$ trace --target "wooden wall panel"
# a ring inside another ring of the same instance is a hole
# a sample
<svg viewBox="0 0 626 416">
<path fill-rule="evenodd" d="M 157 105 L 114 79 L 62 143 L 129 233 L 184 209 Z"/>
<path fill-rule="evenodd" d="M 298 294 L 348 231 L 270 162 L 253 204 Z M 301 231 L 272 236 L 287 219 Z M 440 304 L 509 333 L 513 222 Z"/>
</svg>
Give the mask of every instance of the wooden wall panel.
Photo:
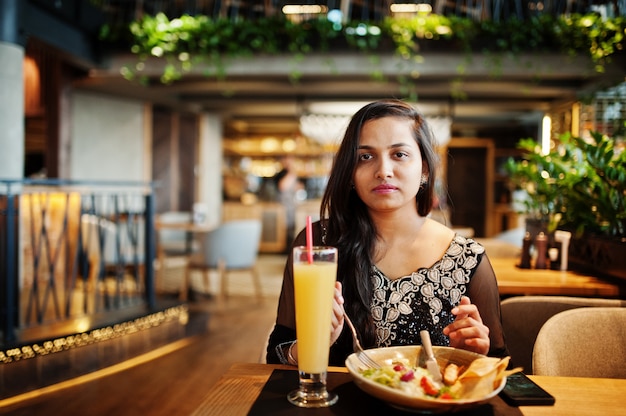
<svg viewBox="0 0 626 416">
<path fill-rule="evenodd" d="M 156 195 L 156 211 L 159 212 L 174 210 L 170 196 L 170 190 L 172 186 L 171 177 L 171 152 L 172 130 L 172 115 L 169 110 L 155 107 L 153 111 L 152 129 L 153 133 L 153 140 L 152 144 L 153 150 L 152 179 L 157 182 Z"/>
<path fill-rule="evenodd" d="M 198 148 L 199 126 L 198 117 L 193 114 L 188 114 L 182 113 L 179 118 L 178 150 L 179 170 L 179 185 L 177 194 L 179 209 L 186 211 L 191 211 L 195 200 L 195 185 L 196 181 L 195 170 L 198 163 Z"/>
<path fill-rule="evenodd" d="M 152 129 L 153 133 L 152 150 L 153 154 L 152 177 L 158 184 L 156 191 L 156 210 L 158 214 L 167 211 L 191 211 L 195 202 L 196 186 L 195 168 L 197 164 L 198 152 L 199 128 L 198 116 L 190 113 L 179 113 L 167 108 L 155 107 L 153 111 Z"/>
<path fill-rule="evenodd" d="M 448 146 L 448 153 L 446 174 L 449 203 L 450 219 L 453 227 L 473 227 L 475 237 L 491 237 L 493 226 L 491 222 L 493 215 L 493 183 L 494 145 L 491 139 L 453 139 Z"/>
</svg>

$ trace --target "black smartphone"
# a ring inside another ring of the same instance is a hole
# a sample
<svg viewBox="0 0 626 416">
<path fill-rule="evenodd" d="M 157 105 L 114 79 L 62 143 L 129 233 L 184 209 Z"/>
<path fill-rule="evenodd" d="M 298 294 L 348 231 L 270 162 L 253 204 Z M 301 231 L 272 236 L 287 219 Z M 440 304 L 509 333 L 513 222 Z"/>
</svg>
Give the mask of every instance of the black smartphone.
<svg viewBox="0 0 626 416">
<path fill-rule="evenodd" d="M 536 405 L 545 406 L 554 405 L 555 399 L 552 395 L 534 382 L 523 373 L 520 372 L 507 376 L 507 382 L 500 395 L 509 405 L 516 406 L 523 406 Z"/>
</svg>

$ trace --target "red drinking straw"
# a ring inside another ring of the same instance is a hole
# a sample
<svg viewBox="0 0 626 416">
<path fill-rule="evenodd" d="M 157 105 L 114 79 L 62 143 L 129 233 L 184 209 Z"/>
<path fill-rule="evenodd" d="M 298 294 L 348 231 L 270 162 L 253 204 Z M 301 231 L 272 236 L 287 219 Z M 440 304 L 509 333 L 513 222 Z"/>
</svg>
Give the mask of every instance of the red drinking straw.
<svg viewBox="0 0 626 416">
<path fill-rule="evenodd" d="M 313 263 L 313 258 L 312 245 L 313 241 L 312 232 L 312 221 L 311 216 L 307 216 L 306 219 L 306 243 L 307 251 L 308 263 L 311 264 Z"/>
</svg>

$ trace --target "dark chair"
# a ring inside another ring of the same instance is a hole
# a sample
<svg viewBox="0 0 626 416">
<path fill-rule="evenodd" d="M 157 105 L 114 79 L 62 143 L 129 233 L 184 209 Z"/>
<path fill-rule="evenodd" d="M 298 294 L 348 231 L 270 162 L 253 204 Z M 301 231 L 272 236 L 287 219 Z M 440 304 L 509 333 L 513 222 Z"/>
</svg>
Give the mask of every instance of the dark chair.
<svg viewBox="0 0 626 416">
<path fill-rule="evenodd" d="M 585 307 L 626 307 L 626 301 L 616 299 L 588 298 L 561 296 L 518 296 L 505 299 L 501 303 L 502 322 L 507 344 L 511 357 L 511 366 L 515 367 L 519 366 L 523 367 L 525 373 L 532 374 L 532 358 L 535 341 L 541 328 L 548 319 L 560 312 L 571 309 Z"/>
</svg>

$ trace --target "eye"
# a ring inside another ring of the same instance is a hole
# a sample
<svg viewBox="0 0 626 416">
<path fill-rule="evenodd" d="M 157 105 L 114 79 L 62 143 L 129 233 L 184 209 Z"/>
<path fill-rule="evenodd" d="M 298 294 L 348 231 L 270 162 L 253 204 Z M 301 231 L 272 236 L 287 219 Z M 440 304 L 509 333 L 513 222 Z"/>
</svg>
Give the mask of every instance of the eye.
<svg viewBox="0 0 626 416">
<path fill-rule="evenodd" d="M 360 161 L 366 161 L 372 159 L 373 156 L 371 154 L 367 153 L 361 153 L 363 154 L 359 154 L 358 159 Z"/>
<path fill-rule="evenodd" d="M 399 159 L 406 158 L 410 155 L 406 152 L 401 151 L 397 151 L 393 154 L 394 156 L 394 157 Z"/>
</svg>

